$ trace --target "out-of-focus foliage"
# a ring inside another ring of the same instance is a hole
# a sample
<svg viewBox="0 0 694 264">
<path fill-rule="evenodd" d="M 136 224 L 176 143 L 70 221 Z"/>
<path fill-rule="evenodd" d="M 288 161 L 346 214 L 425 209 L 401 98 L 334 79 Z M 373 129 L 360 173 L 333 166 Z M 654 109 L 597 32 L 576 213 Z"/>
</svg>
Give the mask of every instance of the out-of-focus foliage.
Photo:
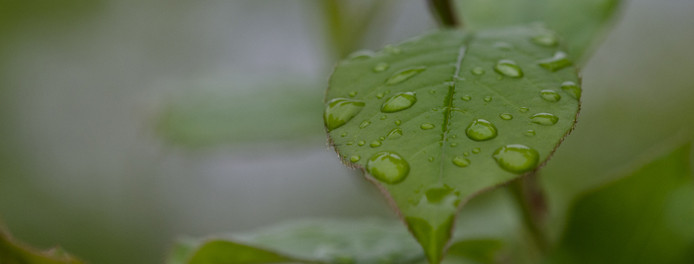
<svg viewBox="0 0 694 264">
<path fill-rule="evenodd" d="M 81 264 L 83 262 L 72 256 L 60 248 L 55 248 L 45 251 L 41 251 L 34 249 L 19 242 L 10 236 L 9 232 L 5 231 L 0 226 L 0 263 L 5 264 Z"/>
</svg>

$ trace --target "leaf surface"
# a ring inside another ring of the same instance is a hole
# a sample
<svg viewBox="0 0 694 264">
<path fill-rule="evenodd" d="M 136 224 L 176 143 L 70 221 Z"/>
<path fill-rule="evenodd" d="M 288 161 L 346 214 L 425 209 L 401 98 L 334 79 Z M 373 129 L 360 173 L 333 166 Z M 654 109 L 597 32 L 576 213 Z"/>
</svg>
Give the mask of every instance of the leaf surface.
<svg viewBox="0 0 694 264">
<path fill-rule="evenodd" d="M 40 251 L 23 244 L 11 237 L 9 233 L 0 228 L 0 263 L 5 264 L 81 264 L 83 262 L 67 253 L 60 248 L 55 248 L 45 251 Z"/>
<path fill-rule="evenodd" d="M 481 31 L 474 33 L 452 30 L 435 32 L 396 46 L 388 46 L 381 52 L 359 52 L 339 63 L 331 78 L 324 117 L 330 140 L 345 164 L 367 170 L 367 178 L 375 183 L 396 206 L 413 234 L 427 253 L 430 263 L 438 263 L 450 235 L 457 208 L 470 198 L 483 191 L 505 183 L 535 169 L 546 160 L 573 126 L 579 108 L 580 88 L 577 71 L 558 47 L 539 45 L 532 40 L 535 36 L 553 34 L 545 29 L 534 26 Z"/>
<path fill-rule="evenodd" d="M 567 41 L 569 53 L 579 61 L 585 61 L 591 47 L 596 41 L 607 29 L 622 0 L 481 0 L 457 0 L 457 11 L 464 20 L 465 27 L 472 29 L 481 29 L 535 22 L 545 23 L 549 28 L 558 32 L 561 37 Z"/>
<path fill-rule="evenodd" d="M 556 253 L 550 263 L 609 263 L 614 264 L 627 263 L 632 264 L 645 263 L 694 263 L 694 185 L 689 163 L 691 145 L 687 144 L 666 155 L 654 160 L 645 166 L 617 181 L 588 193 L 578 199 L 571 209 L 568 224 Z"/>
</svg>

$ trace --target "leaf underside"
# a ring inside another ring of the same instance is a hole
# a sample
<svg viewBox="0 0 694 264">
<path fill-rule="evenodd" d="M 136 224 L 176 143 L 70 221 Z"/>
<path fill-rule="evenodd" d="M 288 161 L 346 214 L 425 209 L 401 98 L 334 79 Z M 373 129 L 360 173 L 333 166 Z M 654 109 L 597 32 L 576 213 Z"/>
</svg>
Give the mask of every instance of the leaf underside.
<svg viewBox="0 0 694 264">
<path fill-rule="evenodd" d="M 581 196 L 572 207 L 566 229 L 557 251 L 552 257 L 550 263 L 594 263 L 598 264 L 605 263 L 615 264 L 626 263 L 694 263 L 694 183 L 689 165 L 691 145 L 687 144 L 666 155 L 655 160 L 629 175 L 615 182 Z"/>
<path fill-rule="evenodd" d="M 580 85 L 576 70 L 556 43 L 536 42 L 538 36 L 554 38 L 552 33 L 538 25 L 471 32 L 452 30 L 438 31 L 377 52 L 358 52 L 338 65 L 330 80 L 324 117 L 330 140 L 345 164 L 367 170 L 367 178 L 376 184 L 395 205 L 432 263 L 440 262 L 444 248 L 449 239 L 457 208 L 476 194 L 507 182 L 535 169 L 545 161 L 572 128 L 579 109 Z"/>
</svg>

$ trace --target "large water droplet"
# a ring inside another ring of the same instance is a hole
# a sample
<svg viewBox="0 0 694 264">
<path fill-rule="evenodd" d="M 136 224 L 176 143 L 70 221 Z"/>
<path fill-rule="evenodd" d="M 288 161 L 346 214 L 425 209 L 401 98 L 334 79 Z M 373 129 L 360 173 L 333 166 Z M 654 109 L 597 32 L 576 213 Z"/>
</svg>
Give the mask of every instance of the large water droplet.
<svg viewBox="0 0 694 264">
<path fill-rule="evenodd" d="M 548 32 L 547 32 L 540 34 L 533 37 L 532 40 L 534 43 L 539 45 L 544 46 L 550 47 L 555 46 L 558 44 L 558 39 L 556 35 L 552 33 Z"/>
<path fill-rule="evenodd" d="M 554 72 L 569 66 L 573 64 L 572 63 L 569 59 L 567 54 L 563 52 L 560 51 L 555 53 L 555 55 L 551 58 L 546 59 L 539 61 L 538 62 L 539 65 L 544 68 Z"/>
<path fill-rule="evenodd" d="M 490 122 L 484 119 L 476 119 L 467 127 L 466 132 L 467 136 L 471 139 L 477 141 L 483 141 L 492 139 L 497 136 L 497 130 L 495 126 Z"/>
<path fill-rule="evenodd" d="M 523 77 L 523 72 L 520 66 L 517 65 L 514 61 L 510 60 L 501 60 L 497 62 L 498 63 L 494 66 L 494 70 L 500 74 L 510 77 L 516 78 L 520 78 Z"/>
<path fill-rule="evenodd" d="M 381 72 L 387 70 L 389 68 L 389 64 L 384 62 L 382 62 L 377 64 L 376 64 L 373 69 L 374 72 Z"/>
<path fill-rule="evenodd" d="M 366 120 L 362 122 L 359 126 L 359 128 L 363 129 L 364 128 L 368 127 L 371 123 L 370 121 Z"/>
<path fill-rule="evenodd" d="M 394 128 L 388 133 L 387 137 L 390 139 L 395 139 L 400 138 L 403 134 L 402 129 L 400 128 Z"/>
<path fill-rule="evenodd" d="M 467 167 L 470 165 L 470 161 L 466 158 L 461 156 L 456 156 L 452 161 L 454 165 L 458 166 L 459 167 L 463 167 L 461 168 Z"/>
<path fill-rule="evenodd" d="M 578 99 L 580 98 L 582 90 L 581 89 L 579 85 L 578 85 L 574 82 L 570 81 L 562 82 L 561 89 L 570 94 L 573 98 Z"/>
<path fill-rule="evenodd" d="M 395 73 L 390 77 L 384 82 L 388 85 L 394 85 L 402 82 L 407 80 L 424 71 L 427 68 L 422 66 L 423 67 L 419 67 L 411 68 L 399 71 Z"/>
<path fill-rule="evenodd" d="M 503 113 L 499 115 L 500 118 L 504 120 L 509 120 L 513 119 L 513 115 L 508 113 Z"/>
<path fill-rule="evenodd" d="M 371 175 L 378 180 L 390 184 L 395 184 L 403 181 L 407 176 L 410 170 L 409 165 L 402 157 L 395 153 L 391 152 L 378 152 L 368 160 L 366 168 Z"/>
<path fill-rule="evenodd" d="M 561 97 L 557 92 L 553 90 L 545 89 L 540 92 L 541 98 L 549 102 L 556 102 L 560 100 L 561 98 Z"/>
<path fill-rule="evenodd" d="M 518 144 L 514 144 L 510 145 L 507 145 L 498 149 L 494 152 L 493 157 L 501 168 L 512 173 L 523 173 L 534 169 L 539 161 L 539 155 L 537 151 L 529 147 Z"/>
<path fill-rule="evenodd" d="M 478 76 L 485 74 L 485 70 L 481 67 L 474 67 L 471 71 L 472 74 Z"/>
<path fill-rule="evenodd" d="M 532 122 L 538 124 L 548 126 L 556 124 L 558 121 L 558 117 L 552 114 L 548 113 L 540 113 L 533 115 L 531 118 Z"/>
<path fill-rule="evenodd" d="M 325 109 L 324 116 L 324 121 L 328 131 L 332 130 L 339 127 L 343 125 L 349 121 L 360 112 L 365 105 L 365 103 L 361 101 L 354 100 L 343 98 L 336 98 L 329 101 Z"/>
<path fill-rule="evenodd" d="M 354 163 L 359 161 L 360 160 L 360 156 L 356 155 L 352 155 L 350 158 L 350 161 Z"/>
<path fill-rule="evenodd" d="M 413 92 L 404 92 L 396 94 L 385 101 L 382 106 L 381 109 L 382 112 L 389 113 L 395 112 L 407 109 L 416 103 L 417 99 L 416 98 L 416 94 Z"/>
<path fill-rule="evenodd" d="M 421 129 L 426 130 L 433 129 L 435 126 L 433 124 L 427 123 L 423 123 L 425 124 L 421 124 L 420 127 Z"/>
</svg>

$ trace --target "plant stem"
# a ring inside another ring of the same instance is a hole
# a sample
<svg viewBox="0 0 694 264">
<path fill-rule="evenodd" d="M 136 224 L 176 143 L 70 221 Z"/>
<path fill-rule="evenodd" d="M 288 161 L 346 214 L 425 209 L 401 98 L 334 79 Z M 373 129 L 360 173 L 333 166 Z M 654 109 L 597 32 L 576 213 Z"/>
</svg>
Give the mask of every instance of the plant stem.
<svg viewBox="0 0 694 264">
<path fill-rule="evenodd" d="M 512 182 L 509 186 L 513 195 L 515 201 L 521 211 L 523 223 L 540 252 L 544 254 L 547 252 L 549 245 L 548 240 L 543 228 L 542 219 L 546 210 L 544 196 L 538 185 L 536 174 L 533 173 Z"/>
<path fill-rule="evenodd" d="M 462 27 L 462 23 L 459 19 L 456 14 L 456 9 L 455 11 L 453 0 L 428 0 L 430 8 L 431 8 L 438 20 L 439 24 L 443 27 Z"/>
</svg>

